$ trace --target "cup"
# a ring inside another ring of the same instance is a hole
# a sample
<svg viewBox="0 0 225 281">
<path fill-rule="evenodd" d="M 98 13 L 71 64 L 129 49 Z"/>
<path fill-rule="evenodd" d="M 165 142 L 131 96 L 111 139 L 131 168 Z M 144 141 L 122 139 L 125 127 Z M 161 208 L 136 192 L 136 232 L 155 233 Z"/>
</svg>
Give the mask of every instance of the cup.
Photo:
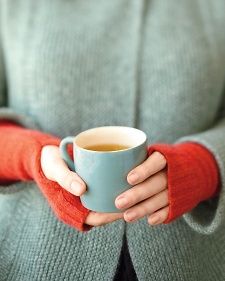
<svg viewBox="0 0 225 281">
<path fill-rule="evenodd" d="M 101 126 L 103 127 L 92 128 L 82 132 L 75 136 L 69 136 L 63 139 L 60 144 L 60 154 L 71 170 L 76 172 L 84 181 L 87 187 L 87 191 L 80 197 L 82 204 L 87 208 L 93 211 L 100 212 L 122 212 L 115 205 L 115 200 L 117 196 L 132 187 L 127 181 L 127 175 L 132 169 L 142 163 L 147 157 L 147 135 L 142 131 L 133 127 L 117 126 Z M 69 157 L 67 150 L 67 144 L 73 144 L 73 151 L 74 161 Z"/>
</svg>

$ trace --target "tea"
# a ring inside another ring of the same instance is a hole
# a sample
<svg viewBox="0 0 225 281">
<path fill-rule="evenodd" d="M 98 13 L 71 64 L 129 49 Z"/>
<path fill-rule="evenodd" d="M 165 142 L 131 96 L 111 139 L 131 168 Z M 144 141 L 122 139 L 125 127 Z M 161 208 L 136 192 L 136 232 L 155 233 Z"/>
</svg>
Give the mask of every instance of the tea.
<svg viewBox="0 0 225 281">
<path fill-rule="evenodd" d="M 90 150 L 97 151 L 113 151 L 124 150 L 129 148 L 131 147 L 119 144 L 99 144 L 95 145 L 91 145 L 83 148 Z"/>
<path fill-rule="evenodd" d="M 127 181 L 127 174 L 134 168 L 146 160 L 147 156 L 147 135 L 142 131 L 132 127 L 114 126 L 104 126 L 100 127 L 92 128 L 82 132 L 75 136 L 68 136 L 60 142 L 60 156 L 67 164 L 71 171 L 75 171 L 87 185 L 87 190 L 80 196 L 80 200 L 83 206 L 92 211 L 100 213 L 120 213 L 124 211 L 117 208 L 115 204 L 115 200 L 118 195 L 131 188 L 131 187 Z M 68 151 L 68 145 L 73 144 L 73 158 L 71 151 Z"/>
</svg>

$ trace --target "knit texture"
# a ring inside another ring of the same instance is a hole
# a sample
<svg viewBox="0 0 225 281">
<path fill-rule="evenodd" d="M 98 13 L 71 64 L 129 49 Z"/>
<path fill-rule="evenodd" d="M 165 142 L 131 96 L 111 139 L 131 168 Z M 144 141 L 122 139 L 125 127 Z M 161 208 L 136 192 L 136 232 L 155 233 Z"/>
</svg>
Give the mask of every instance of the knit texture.
<svg viewBox="0 0 225 281">
<path fill-rule="evenodd" d="M 191 211 L 168 224 L 151 227 L 144 218 L 130 224 L 120 220 L 101 227 L 95 227 L 84 233 L 66 225 L 55 217 L 47 201 L 34 182 L 19 182 L 0 187 L 0 279 L 9 281 L 52 280 L 94 280 L 109 281 L 113 280 L 121 249 L 123 236 L 125 232 L 130 254 L 138 280 L 171 280 L 175 281 L 192 280 L 223 281 L 225 277 L 224 253 L 225 241 L 224 231 L 225 227 L 225 120 L 224 86 L 225 74 L 225 18 L 224 14 L 225 4 L 224 0 L 208 1 L 139 1 L 121 0 L 107 1 L 103 0 L 69 1 L 0 0 L 0 103 L 4 108 L 1 119 L 8 108 L 8 113 L 15 121 L 20 115 L 20 123 L 30 128 L 36 126 L 44 133 L 52 134 L 62 138 L 69 135 L 75 136 L 82 131 L 94 127 L 108 125 L 118 125 L 136 127 L 146 132 L 149 144 L 156 143 L 196 142 L 204 146 L 214 155 L 219 167 L 221 179 L 220 194 L 212 199 L 202 201 Z"/>
<path fill-rule="evenodd" d="M 134 269 L 132 263 L 129 253 L 129 252 L 126 239 L 126 235 L 124 235 L 123 238 L 123 245 L 121 251 L 119 262 L 116 273 L 114 279 L 114 281 L 122 281 L 120 280 L 127 281 L 136 281 L 138 280 Z"/>
<path fill-rule="evenodd" d="M 25 181 L 34 180 L 38 185 L 43 194 L 52 208 L 56 216 L 65 223 L 81 231 L 86 231 L 91 229 L 91 226 L 86 225 L 84 222 L 89 212 L 81 203 L 80 198 L 68 192 L 55 182 L 47 179 L 43 173 L 40 160 L 42 148 L 46 145 L 55 145 L 59 147 L 60 139 L 54 136 L 34 130 L 22 128 L 16 124 L 8 122 L 0 122 L 0 153 L 2 157 L 0 172 L 0 181 L 4 180 L 4 183 L 19 180 Z"/>
<path fill-rule="evenodd" d="M 59 146 L 60 140 L 59 138 L 34 130 L 23 128 L 14 123 L 1 120 L 0 125 L 0 153 L 2 157 L 0 172 L 0 181 L 6 183 L 17 180 L 27 181 L 28 180 L 33 180 L 37 183 L 56 215 L 59 219 L 80 231 L 88 231 L 93 227 L 85 224 L 85 220 L 89 212 L 81 203 L 80 198 L 69 193 L 55 182 L 48 180 L 43 173 L 40 160 L 41 150 L 45 145 L 54 145 Z M 174 145 L 157 144 L 148 147 L 148 152 L 149 156 L 155 151 L 159 151 L 165 156 L 167 160 L 169 200 L 169 213 L 168 217 L 164 223 L 169 223 L 174 219 L 191 210 L 201 201 L 209 199 L 218 193 L 218 168 L 213 156 L 205 148 L 193 143 L 184 143 L 184 144 L 173 146 Z"/>
<path fill-rule="evenodd" d="M 195 143 L 188 142 L 176 145 L 156 144 L 149 147 L 148 152 L 150 156 L 155 151 L 162 153 L 165 157 L 167 161 L 168 194 L 169 198 L 169 213 L 167 218 L 163 223 L 169 223 L 173 220 L 196 207 L 201 202 L 210 199 L 219 194 L 219 170 L 216 162 L 212 154 L 205 149 L 205 147 Z"/>
</svg>

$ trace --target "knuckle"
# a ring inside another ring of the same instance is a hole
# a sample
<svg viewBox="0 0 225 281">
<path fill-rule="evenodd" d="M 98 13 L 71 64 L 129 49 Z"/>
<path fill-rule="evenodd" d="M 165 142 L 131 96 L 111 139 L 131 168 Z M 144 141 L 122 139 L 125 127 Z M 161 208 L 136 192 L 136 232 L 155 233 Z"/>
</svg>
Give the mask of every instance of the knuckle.
<svg viewBox="0 0 225 281">
<path fill-rule="evenodd" d="M 158 221 L 161 222 L 163 221 L 162 217 L 159 213 L 158 215 Z"/>
<path fill-rule="evenodd" d="M 48 147 L 47 146 L 43 146 L 41 150 L 41 154 L 42 156 L 46 154 L 46 151 L 48 151 Z"/>
<path fill-rule="evenodd" d="M 161 166 L 165 166 L 167 162 L 167 161 L 165 157 L 161 152 L 157 151 L 155 151 L 154 154 L 154 158 L 157 159 L 157 163 L 161 165 Z"/>
<path fill-rule="evenodd" d="M 136 213 L 138 218 L 142 217 L 143 216 L 148 214 L 149 212 L 149 206 L 146 204 L 141 204 L 141 205 L 135 208 L 134 207 L 135 213 Z"/>
<path fill-rule="evenodd" d="M 165 172 L 159 172 L 158 175 L 159 179 L 164 187 L 168 186 L 167 185 L 167 176 Z"/>
<path fill-rule="evenodd" d="M 148 176 L 148 172 L 149 168 L 148 169 L 147 165 L 143 165 L 141 169 L 140 167 L 139 173 L 142 179 L 145 178 L 149 177 Z"/>
<path fill-rule="evenodd" d="M 145 215 L 150 213 L 151 211 L 151 206 L 148 205 L 150 204 L 146 205 L 148 204 L 144 204 L 139 213 L 142 215 Z"/>
<path fill-rule="evenodd" d="M 161 153 L 159 151 L 155 151 L 154 154 L 155 157 L 160 157 Z"/>
<path fill-rule="evenodd" d="M 86 184 L 84 180 L 77 174 L 73 172 L 72 171 L 73 177 L 73 179 L 77 180 L 80 184 L 86 186 Z"/>
<path fill-rule="evenodd" d="M 155 211 L 157 208 L 157 206 L 155 202 L 153 200 L 148 206 L 148 211 L 147 209 L 148 213 L 152 214 L 154 211 L 155 213 Z"/>
<path fill-rule="evenodd" d="M 49 145 L 44 145 L 42 148 L 43 153 L 44 152 L 47 152 L 51 150 L 51 146 Z"/>
<path fill-rule="evenodd" d="M 169 213 L 169 208 L 171 207 L 167 206 L 165 209 L 164 213 L 165 219 L 168 217 Z"/>
<path fill-rule="evenodd" d="M 144 183 L 140 183 L 139 185 L 135 187 L 135 191 L 132 196 L 133 196 L 132 200 L 134 200 L 131 202 L 137 203 L 135 202 L 139 202 L 143 200 L 145 195 L 144 189 L 145 185 Z"/>
<path fill-rule="evenodd" d="M 163 166 L 165 166 L 167 162 L 167 161 L 164 155 L 159 152 L 158 151 L 159 155 L 158 156 L 160 164 Z"/>
<path fill-rule="evenodd" d="M 41 152 L 42 155 L 50 157 L 48 156 L 50 156 L 58 150 L 59 149 L 55 146 L 51 145 L 46 145 L 42 147 Z"/>
<path fill-rule="evenodd" d="M 129 203 L 129 205 L 132 205 L 138 201 L 140 195 L 138 191 L 137 192 L 137 188 L 133 188 L 134 189 L 130 190 L 130 192 L 127 192 L 126 197 Z"/>
<path fill-rule="evenodd" d="M 156 162 L 151 163 L 151 167 L 150 165 L 152 171 L 156 172 L 158 169 L 158 163 Z"/>
<path fill-rule="evenodd" d="M 164 202 L 167 203 L 168 203 L 169 200 L 168 195 L 168 189 L 166 189 L 164 193 Z"/>
<path fill-rule="evenodd" d="M 47 161 L 48 159 L 49 161 L 48 149 L 45 147 L 43 147 L 41 151 L 41 161 L 42 165 L 46 163 Z"/>
<path fill-rule="evenodd" d="M 61 177 L 60 176 L 59 182 L 64 188 L 69 189 L 70 189 L 70 186 L 72 181 L 71 172 L 68 170 L 66 170 Z"/>
<path fill-rule="evenodd" d="M 164 211 L 159 213 L 159 215 L 162 221 L 163 221 L 167 218 L 168 214 L 166 210 L 164 210 Z"/>
<path fill-rule="evenodd" d="M 104 217 L 102 216 L 98 216 L 97 213 L 94 219 L 94 223 L 92 223 L 96 226 L 100 226 L 104 224 Z"/>
</svg>

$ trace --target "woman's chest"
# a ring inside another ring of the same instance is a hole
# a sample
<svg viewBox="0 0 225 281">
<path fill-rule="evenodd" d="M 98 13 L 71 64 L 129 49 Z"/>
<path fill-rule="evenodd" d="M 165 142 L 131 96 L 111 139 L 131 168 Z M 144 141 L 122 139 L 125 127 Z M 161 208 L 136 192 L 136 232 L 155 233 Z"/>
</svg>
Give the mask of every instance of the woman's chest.
<svg viewBox="0 0 225 281">
<path fill-rule="evenodd" d="M 23 1 L 15 8 L 12 3 L 5 4 L 3 33 L 9 88 L 9 104 L 23 113 L 32 115 L 44 130 L 61 135 L 76 133 L 91 127 L 115 124 L 138 127 L 146 131 L 152 141 L 171 141 L 182 135 L 205 129 L 215 121 L 220 104 L 225 73 L 225 37 L 222 31 L 222 17 L 216 17 L 210 9 L 203 8 L 200 12 L 199 4 L 174 2 L 169 4 L 153 1 L 98 1 L 53 2 L 44 0 L 37 3 L 33 1 Z"/>
</svg>

